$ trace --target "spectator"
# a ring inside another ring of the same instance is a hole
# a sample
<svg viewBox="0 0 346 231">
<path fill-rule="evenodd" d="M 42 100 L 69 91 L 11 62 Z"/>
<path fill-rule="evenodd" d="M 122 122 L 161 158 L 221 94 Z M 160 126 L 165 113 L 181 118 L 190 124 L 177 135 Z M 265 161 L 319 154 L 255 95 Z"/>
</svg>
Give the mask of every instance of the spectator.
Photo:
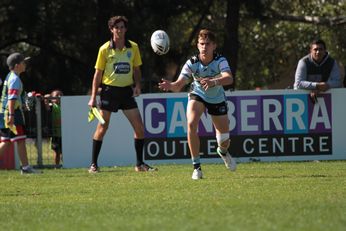
<svg viewBox="0 0 346 231">
<path fill-rule="evenodd" d="M 50 113 L 51 115 L 51 149 L 53 150 L 54 154 L 55 167 L 59 168 L 61 167 L 60 163 L 62 159 L 62 148 L 61 127 L 61 114 L 60 101 L 60 97 L 64 95 L 63 94 L 62 91 L 56 89 L 51 92 L 51 94 L 45 95 L 45 101 L 46 107 Z M 48 99 L 47 101 L 47 97 L 48 95 Z"/>
<path fill-rule="evenodd" d="M 30 166 L 28 160 L 25 139 L 26 139 L 25 122 L 23 114 L 23 104 L 24 94 L 23 85 L 19 75 L 26 70 L 26 65 L 24 56 L 19 53 L 13 53 L 7 57 L 7 64 L 10 70 L 4 82 L 2 92 L 0 114 L 0 134 L 1 138 L 0 149 L 0 156 L 7 150 L 10 145 L 10 142 L 17 142 L 18 152 L 20 160 L 22 165 L 21 170 L 21 174 L 30 174 L 41 173 Z"/>
<path fill-rule="evenodd" d="M 320 92 L 324 92 L 331 88 L 337 88 L 341 87 L 341 80 L 339 68 L 337 62 L 328 54 L 325 42 L 319 39 L 317 40 L 313 40 L 310 44 L 310 53 L 301 59 L 299 60 L 295 75 L 294 89 L 302 89 L 311 90 L 311 99 L 315 102 L 317 94 Z"/>
</svg>

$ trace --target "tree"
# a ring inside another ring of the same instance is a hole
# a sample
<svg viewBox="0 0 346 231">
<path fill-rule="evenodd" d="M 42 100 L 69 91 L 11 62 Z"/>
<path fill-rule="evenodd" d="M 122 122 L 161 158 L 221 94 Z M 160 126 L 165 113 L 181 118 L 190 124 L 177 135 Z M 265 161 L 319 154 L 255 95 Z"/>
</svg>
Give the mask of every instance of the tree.
<svg viewBox="0 0 346 231">
<path fill-rule="evenodd" d="M 342 0 L 303 1 L 299 0 L 288 1 L 280 0 L 227 0 L 165 0 L 101 0 L 97 1 L 81 0 L 76 1 L 60 0 L 1 0 L 0 11 L 0 54 L 2 61 L 0 72 L 3 79 L 8 71 L 5 62 L 7 55 L 16 50 L 32 57 L 32 62 L 23 80 L 26 89 L 45 93 L 55 88 L 60 88 L 67 95 L 85 94 L 90 89 L 98 47 L 111 37 L 106 23 L 111 15 L 126 15 L 129 19 L 129 27 L 128 38 L 138 42 L 144 63 L 142 68 L 144 92 L 154 92 L 158 80 L 163 77 L 175 78 L 186 59 L 197 52 L 195 39 L 198 30 L 204 27 L 211 28 L 216 32 L 220 51 L 229 59 L 233 71 L 236 76 L 236 89 L 251 89 L 270 86 L 287 76 L 291 79 L 297 60 L 307 52 L 307 45 L 313 37 L 320 36 L 326 41 L 333 57 L 345 63 L 346 59 L 345 17 L 346 7 Z M 171 37 L 171 47 L 168 55 L 158 56 L 152 52 L 150 45 L 150 35 L 157 29 L 164 29 Z"/>
</svg>

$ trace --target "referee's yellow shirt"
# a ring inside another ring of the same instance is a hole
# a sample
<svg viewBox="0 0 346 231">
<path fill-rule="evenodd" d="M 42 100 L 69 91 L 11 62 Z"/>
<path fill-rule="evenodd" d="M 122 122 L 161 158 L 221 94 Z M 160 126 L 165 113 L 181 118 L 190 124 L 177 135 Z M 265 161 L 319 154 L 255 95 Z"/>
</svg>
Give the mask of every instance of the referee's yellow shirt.
<svg viewBox="0 0 346 231">
<path fill-rule="evenodd" d="M 129 86 L 134 83 L 133 78 L 133 67 L 137 67 L 142 65 L 141 57 L 137 43 L 127 40 L 125 47 L 121 50 L 117 49 L 113 49 L 114 44 L 111 40 L 102 45 L 99 50 L 97 60 L 94 68 L 103 71 L 102 83 L 106 85 L 122 87 Z"/>
</svg>

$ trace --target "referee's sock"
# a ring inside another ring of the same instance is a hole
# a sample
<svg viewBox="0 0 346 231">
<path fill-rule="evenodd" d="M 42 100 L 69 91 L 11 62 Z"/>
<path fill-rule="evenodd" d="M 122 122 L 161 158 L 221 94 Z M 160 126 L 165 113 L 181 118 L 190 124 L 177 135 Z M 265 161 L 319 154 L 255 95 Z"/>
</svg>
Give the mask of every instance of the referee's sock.
<svg viewBox="0 0 346 231">
<path fill-rule="evenodd" d="M 136 154 L 136 160 L 137 158 L 136 166 L 138 166 L 144 163 L 143 160 L 143 153 L 144 143 L 144 139 L 135 139 L 137 138 L 134 139 Z"/>
<path fill-rule="evenodd" d="M 97 161 L 98 161 L 98 157 L 101 149 L 102 144 L 102 140 L 98 141 L 93 139 L 92 152 L 92 163 L 96 165 L 97 166 L 98 166 Z"/>
</svg>

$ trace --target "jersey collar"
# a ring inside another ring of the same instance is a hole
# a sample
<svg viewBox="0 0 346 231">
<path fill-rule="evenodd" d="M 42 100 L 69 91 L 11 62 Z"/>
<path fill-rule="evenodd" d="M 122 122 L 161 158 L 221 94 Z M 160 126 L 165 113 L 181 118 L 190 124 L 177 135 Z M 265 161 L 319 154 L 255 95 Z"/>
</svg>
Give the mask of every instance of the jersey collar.
<svg viewBox="0 0 346 231">
<path fill-rule="evenodd" d="M 115 43 L 113 39 L 111 37 L 109 44 L 109 49 L 115 49 L 116 45 L 115 47 Z M 125 44 L 125 48 L 131 48 L 131 45 L 128 39 L 127 41 L 126 39 Z"/>
</svg>

